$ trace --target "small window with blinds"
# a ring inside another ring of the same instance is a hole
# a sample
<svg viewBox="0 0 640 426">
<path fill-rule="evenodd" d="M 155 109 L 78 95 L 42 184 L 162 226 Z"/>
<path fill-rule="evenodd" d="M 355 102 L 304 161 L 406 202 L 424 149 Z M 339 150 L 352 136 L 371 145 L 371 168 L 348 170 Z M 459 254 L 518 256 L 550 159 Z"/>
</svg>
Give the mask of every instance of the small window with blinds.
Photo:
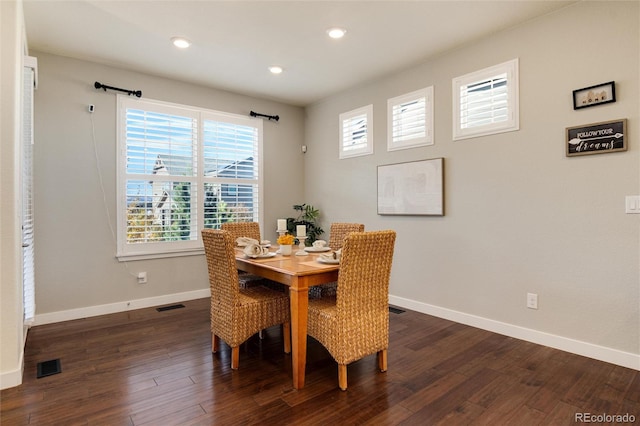
<svg viewBox="0 0 640 426">
<path fill-rule="evenodd" d="M 261 155 L 262 122 L 251 118 L 150 100 L 140 100 L 119 96 L 119 124 L 118 225 L 118 259 L 125 260 L 183 254 L 202 250 L 200 231 L 204 228 L 219 228 L 224 221 L 259 221 L 261 209 L 260 187 L 261 177 L 259 163 Z"/>
<path fill-rule="evenodd" d="M 433 144 L 433 86 L 390 99 L 387 102 L 388 131 L 387 144 L 388 151 L 424 146 Z"/>
<path fill-rule="evenodd" d="M 510 61 L 453 79 L 453 116 L 453 139 L 455 140 L 519 130 L 519 117 L 518 58 Z"/>
<path fill-rule="evenodd" d="M 368 106 L 340 114 L 339 119 L 339 158 L 342 159 L 371 154 L 373 153 L 373 127 L 372 123 L 373 117 L 373 104 Z"/>
</svg>

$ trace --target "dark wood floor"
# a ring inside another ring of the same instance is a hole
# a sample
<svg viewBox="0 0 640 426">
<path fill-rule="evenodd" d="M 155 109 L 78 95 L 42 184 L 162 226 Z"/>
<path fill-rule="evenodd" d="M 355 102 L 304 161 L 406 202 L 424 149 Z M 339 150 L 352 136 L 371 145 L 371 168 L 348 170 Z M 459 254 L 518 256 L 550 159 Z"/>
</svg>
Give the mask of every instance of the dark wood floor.
<svg viewBox="0 0 640 426">
<path fill-rule="evenodd" d="M 239 371 L 231 371 L 228 346 L 213 356 L 210 351 L 208 299 L 184 302 L 185 308 L 160 312 L 152 308 L 31 328 L 26 347 L 24 384 L 1 392 L 1 425 L 211 425 L 251 424 L 372 425 L 429 424 L 528 425 L 574 425 L 576 413 L 633 415 L 640 424 L 640 372 L 635 371 L 410 311 L 390 314 L 389 372 L 377 372 L 375 355 L 348 366 L 349 389 L 344 393 L 337 388 L 337 367 L 323 348 L 310 338 L 306 387 L 298 392 L 291 387 L 291 357 L 282 353 L 282 336 L 278 326 L 266 331 L 263 341 L 254 336 L 241 350 Z M 62 373 L 36 379 L 37 362 L 60 358 Z"/>
</svg>

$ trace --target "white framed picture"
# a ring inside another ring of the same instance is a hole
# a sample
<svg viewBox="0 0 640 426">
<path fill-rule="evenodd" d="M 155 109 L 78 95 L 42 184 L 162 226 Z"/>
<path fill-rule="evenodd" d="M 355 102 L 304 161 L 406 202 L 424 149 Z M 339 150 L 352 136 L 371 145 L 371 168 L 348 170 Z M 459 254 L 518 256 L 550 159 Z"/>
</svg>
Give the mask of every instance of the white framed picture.
<svg viewBox="0 0 640 426">
<path fill-rule="evenodd" d="M 378 166 L 377 171 L 378 203 L 377 202 L 378 215 L 425 215 L 444 216 L 444 158 L 432 159 Z"/>
</svg>

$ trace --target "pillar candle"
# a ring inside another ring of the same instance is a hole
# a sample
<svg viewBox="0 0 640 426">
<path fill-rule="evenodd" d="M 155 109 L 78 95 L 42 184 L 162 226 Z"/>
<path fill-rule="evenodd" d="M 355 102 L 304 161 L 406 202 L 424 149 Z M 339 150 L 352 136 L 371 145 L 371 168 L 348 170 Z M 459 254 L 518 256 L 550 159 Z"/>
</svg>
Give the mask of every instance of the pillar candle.
<svg viewBox="0 0 640 426">
<path fill-rule="evenodd" d="M 278 219 L 277 222 L 277 230 L 280 231 L 286 231 L 287 228 L 286 223 L 287 222 L 286 219 Z"/>
<path fill-rule="evenodd" d="M 304 225 L 297 225 L 297 236 L 300 237 L 306 237 L 306 226 Z"/>
</svg>

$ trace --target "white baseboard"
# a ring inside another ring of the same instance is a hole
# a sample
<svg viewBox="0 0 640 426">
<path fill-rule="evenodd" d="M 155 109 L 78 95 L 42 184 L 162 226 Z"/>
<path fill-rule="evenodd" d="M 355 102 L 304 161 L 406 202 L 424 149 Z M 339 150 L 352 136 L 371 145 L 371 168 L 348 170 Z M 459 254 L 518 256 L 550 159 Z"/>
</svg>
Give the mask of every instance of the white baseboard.
<svg viewBox="0 0 640 426">
<path fill-rule="evenodd" d="M 389 304 L 408 309 L 471 326 L 515 338 L 550 347 L 583 356 L 625 367 L 640 371 L 640 354 L 635 354 L 593 344 L 518 326 L 432 305 L 405 298 L 390 295 Z"/>
<path fill-rule="evenodd" d="M 139 309 L 196 299 L 210 297 L 210 289 L 205 289 L 141 299 L 132 300 L 68 310 L 35 315 L 34 326 L 78 319 Z"/>
<path fill-rule="evenodd" d="M 0 373 L 0 390 L 5 389 L 11 388 L 22 384 L 22 380 L 24 369 L 24 351 L 21 351 L 20 359 L 18 363 L 18 367 L 16 369 Z"/>
</svg>

